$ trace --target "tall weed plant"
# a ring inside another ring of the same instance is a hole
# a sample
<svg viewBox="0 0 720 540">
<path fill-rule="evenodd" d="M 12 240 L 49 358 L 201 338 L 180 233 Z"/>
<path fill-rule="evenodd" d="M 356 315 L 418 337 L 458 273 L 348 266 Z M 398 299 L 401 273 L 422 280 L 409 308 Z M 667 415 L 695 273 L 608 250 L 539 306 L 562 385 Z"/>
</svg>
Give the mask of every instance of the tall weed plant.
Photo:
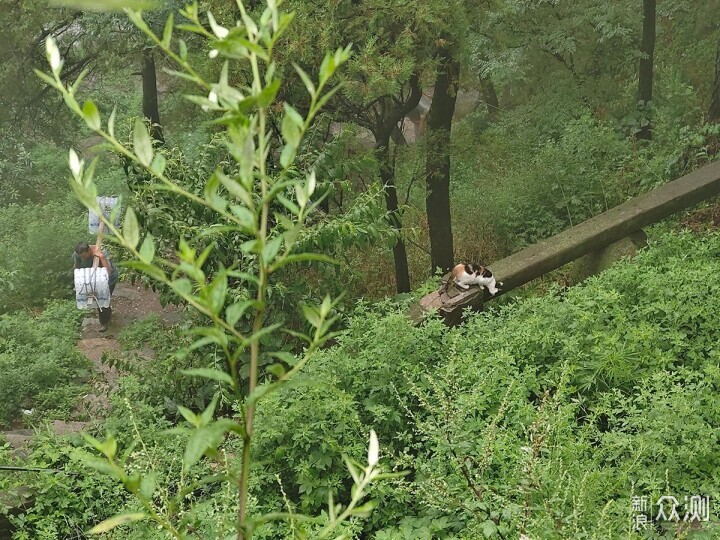
<svg viewBox="0 0 720 540">
<path fill-rule="evenodd" d="M 178 13 L 187 21 L 176 26 L 173 14 L 167 20 L 162 35 L 154 34 L 133 2 L 114 2 L 111 7 L 131 5 L 123 9 L 132 22 L 178 66 L 177 75 L 195 84 L 202 94 L 187 97 L 202 108 L 223 130 L 223 141 L 236 164 L 230 176 L 218 166 L 207 179 L 202 196 L 189 192 L 166 174 L 167 160 L 155 149 L 146 125 L 139 119 L 134 126 L 132 149 L 115 138 L 115 110 L 106 119 L 90 99 L 81 105 L 75 97 L 83 76 L 69 86 L 60 78 L 64 62 L 52 37 L 45 42 L 51 74 L 36 71 L 38 76 L 62 95 L 68 107 L 115 151 L 153 176 L 153 189 L 171 191 L 217 215 L 217 227 L 251 237 L 239 247 L 242 259 L 254 262 L 250 265 L 222 267 L 207 275 L 203 266 L 215 246 L 193 247 L 200 239 L 180 237 L 177 263 L 156 250 L 152 235 L 142 231 L 132 206 L 125 211 L 122 230 L 107 219 L 108 229 L 134 260 L 123 263 L 165 285 L 205 318 L 207 325 L 192 329 L 196 339 L 189 349 L 216 346 L 224 353 L 223 366 L 184 370 L 185 375 L 206 378 L 219 384 L 214 400 L 200 414 L 178 405 L 189 426 L 175 429 L 188 439 L 180 467 L 170 480 L 148 460 L 146 470 L 135 470 L 113 435 L 102 441 L 86 437 L 105 460 L 91 459 L 92 465 L 118 479 L 137 499 L 140 509 L 108 519 L 89 531 L 98 534 L 129 523 L 151 520 L 173 538 L 194 537 L 195 526 L 185 513 L 194 506 L 187 496 L 201 487 L 228 483 L 236 501 L 236 512 L 231 522 L 232 536 L 244 540 L 268 522 L 287 521 L 296 535 L 314 534 L 318 538 L 337 537 L 334 531 L 350 518 L 368 515 L 373 503 L 360 504 L 371 482 L 380 478 L 377 437 L 372 430 L 366 466 L 346 461 L 354 484 L 347 506 L 336 503 L 331 492 L 325 515 L 315 518 L 282 511 L 256 515 L 249 495 L 252 475 L 252 447 L 257 403 L 297 375 L 321 345 L 333 336 L 335 302 L 328 295 L 320 306 L 302 305 L 310 333 L 289 331 L 306 346 L 299 358 L 278 350 L 266 352 L 278 359 L 262 380 L 258 361 L 269 336 L 282 330 L 282 323 L 268 324 L 267 301 L 278 270 L 306 260 L 333 260 L 294 249 L 309 212 L 320 202 L 311 200 L 317 184 L 315 170 L 300 176 L 291 172 L 301 140 L 316 114 L 337 90 L 327 88 L 334 71 L 348 59 L 349 47 L 324 56 L 317 81 L 295 66 L 309 96 L 308 112 L 304 117 L 289 102 L 282 103 L 281 141 L 272 140 L 268 118 L 281 84 L 273 57 L 276 44 L 292 20 L 292 15 L 279 11 L 279 2 L 270 1 L 258 20 L 250 16 L 238 0 L 241 22 L 226 28 L 210 12 L 202 13 L 194 2 Z M 187 42 L 174 34 L 176 29 L 204 37 L 210 45 L 210 58 L 222 64 L 218 81 L 205 80 L 188 61 Z M 94 173 L 97 160 L 87 164 L 71 149 L 69 159 L 72 186 L 80 202 L 99 213 Z M 191 471 L 206 458 L 216 463 L 217 471 L 195 480 Z M 227 436 L 240 439 L 240 455 L 228 456 L 221 448 Z M 248 71 L 248 83 L 232 86 L 231 65 Z M 234 404 L 236 414 L 214 418 L 220 400 Z M 230 280 L 251 294 L 232 299 Z M 268 156 L 276 150 L 280 154 L 277 167 L 268 168 Z M 164 482 L 173 482 L 173 489 L 163 489 Z"/>
</svg>

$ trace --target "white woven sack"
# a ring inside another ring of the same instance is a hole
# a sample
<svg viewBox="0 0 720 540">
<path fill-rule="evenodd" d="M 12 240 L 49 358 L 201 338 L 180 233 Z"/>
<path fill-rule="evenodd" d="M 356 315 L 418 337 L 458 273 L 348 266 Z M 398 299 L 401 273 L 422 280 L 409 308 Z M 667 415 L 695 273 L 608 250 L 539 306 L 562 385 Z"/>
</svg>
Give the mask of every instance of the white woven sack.
<svg viewBox="0 0 720 540">
<path fill-rule="evenodd" d="M 76 304 L 79 309 L 92 308 L 106 308 L 110 306 L 110 293 L 107 269 L 103 267 L 95 268 L 82 268 L 74 270 L 74 279 L 76 298 Z"/>
<path fill-rule="evenodd" d="M 119 197 L 97 197 L 96 199 L 104 216 L 110 221 L 112 210 L 119 205 Z M 98 214 L 89 209 L 89 232 L 92 234 L 97 234 L 99 230 L 100 219 Z M 114 223 L 116 227 L 120 227 L 120 214 L 119 210 L 115 217 Z"/>
</svg>

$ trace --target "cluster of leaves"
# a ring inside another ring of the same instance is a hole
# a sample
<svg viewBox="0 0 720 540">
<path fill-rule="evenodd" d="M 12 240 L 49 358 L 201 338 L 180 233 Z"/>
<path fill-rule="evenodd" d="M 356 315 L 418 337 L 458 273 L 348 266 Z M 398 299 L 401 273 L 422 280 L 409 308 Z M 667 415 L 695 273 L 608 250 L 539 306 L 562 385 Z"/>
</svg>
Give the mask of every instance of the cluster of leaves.
<svg viewBox="0 0 720 540">
<path fill-rule="evenodd" d="M 0 316 L 0 395 L 0 424 L 8 424 L 22 408 L 30 409 L 38 406 L 38 416 L 42 409 L 57 409 L 59 404 L 55 402 L 60 388 L 73 385 L 79 377 L 89 374 L 89 361 L 75 348 L 82 314 L 75 306 L 66 302 L 57 302 L 49 304 L 42 314 L 35 316 L 25 311 Z"/>
<path fill-rule="evenodd" d="M 0 208 L 0 245 L 3 255 L 0 265 L 0 314 L 24 307 L 37 307 L 54 298 L 66 298 L 72 293 L 72 263 L 71 256 L 74 244 L 87 236 L 86 214 L 82 215 L 77 204 L 65 198 L 43 205 L 12 205 Z"/>
<path fill-rule="evenodd" d="M 173 431 L 186 443 L 181 465 L 161 485 L 158 474 L 166 473 L 162 465 L 149 461 L 150 470 L 134 470 L 130 449 L 122 450 L 113 434 L 101 441 L 86 434 L 86 440 L 105 460 L 89 460 L 91 466 L 111 476 L 133 494 L 141 510 L 107 519 L 89 531 L 98 534 L 135 521 L 152 521 L 167 534 L 180 540 L 195 534 L 192 503 L 188 504 L 185 497 L 202 486 L 228 482 L 237 501 L 237 514 L 231 525 L 239 540 L 250 538 L 265 523 L 289 520 L 293 530 L 295 516 L 282 513 L 253 515 L 249 492 L 255 409 L 260 400 L 294 378 L 318 348 L 335 335 L 330 331 L 338 316 L 333 313 L 336 303 L 328 294 L 320 305 L 301 305 L 310 330 L 309 334 L 283 329 L 305 343 L 299 359 L 283 350 L 264 351 L 266 338 L 283 326 L 268 319 L 270 290 L 280 269 L 305 261 L 335 262 L 324 255 L 296 251 L 297 238 L 318 202 L 311 200 L 318 183 L 314 169 L 299 175 L 292 171 L 303 136 L 317 113 L 338 89 L 327 89 L 331 76 L 349 57 L 348 47 L 326 55 L 320 67 L 317 83 L 297 66 L 311 101 L 305 118 L 289 103 L 282 104 L 281 141 L 273 141 L 268 135 L 269 113 L 280 87 L 272 49 L 292 20 L 292 15 L 279 11 L 277 2 L 271 1 L 256 21 L 237 3 L 243 21 L 231 29 L 219 24 L 211 13 L 201 14 L 195 2 L 179 12 L 189 22 L 176 27 L 204 37 L 212 47 L 209 58 L 223 57 L 218 82 L 206 82 L 188 61 L 186 41 L 174 37 L 174 14 L 169 15 L 160 36 L 152 31 L 140 10 L 124 8 L 128 18 L 183 70 L 175 74 L 194 83 L 205 94 L 187 96 L 225 128 L 220 139 L 232 159 L 232 168 L 215 167 L 205 180 L 201 196 L 173 179 L 174 168 L 154 146 L 145 123 L 138 119 L 134 125 L 131 148 L 122 145 L 115 136 L 115 109 L 105 121 L 95 102 L 88 100 L 81 106 L 76 98 L 82 76 L 70 86 L 62 81 L 63 60 L 54 38 L 48 37 L 46 47 L 51 74 L 35 71 L 40 78 L 62 95 L 68 107 L 116 152 L 152 179 L 150 189 L 172 191 L 216 216 L 216 230 L 246 236 L 238 248 L 245 263 L 239 270 L 236 262 L 206 272 L 203 267 L 216 246 L 202 246 L 202 239 L 179 237 L 175 260 L 158 251 L 152 233 L 143 230 L 132 206 L 126 209 L 121 230 L 112 216 L 102 218 L 117 243 L 135 260 L 123 263 L 169 288 L 205 319 L 191 331 L 195 338 L 187 351 L 213 346 L 223 354 L 222 368 L 206 367 L 184 370 L 184 374 L 220 383 L 213 399 L 200 414 L 178 404 L 177 409 L 191 427 L 179 426 Z M 348 505 L 337 504 L 330 495 L 325 518 L 301 517 L 320 538 L 327 537 L 347 520 L 368 515 L 373 505 L 359 505 L 372 482 L 383 477 L 377 466 L 379 451 L 376 435 L 372 430 L 366 466 L 347 462 L 354 484 Z M 101 216 L 94 177 L 97 159 L 88 164 L 70 149 L 69 158 L 73 190 L 81 203 Z M 230 84 L 229 69 L 232 60 L 244 66 L 251 72 L 251 81 L 236 87 Z M 227 436 L 239 438 L 240 459 L 229 459 L 221 448 Z M 204 456 L 221 469 L 218 474 L 195 475 Z M 268 371 L 267 377 L 260 371 L 261 351 L 279 360 Z M 233 412 L 215 419 L 220 398 L 233 406 Z M 276 166 L 271 166 L 268 157 L 274 150 L 280 154 Z M 209 31 L 201 20 L 201 16 L 209 22 Z"/>
<path fill-rule="evenodd" d="M 284 496 L 299 508 L 318 507 L 329 489 L 340 489 L 341 448 L 352 447 L 353 433 L 369 423 L 377 429 L 381 441 L 387 441 L 395 468 L 412 471 L 408 479 L 377 487 L 378 508 L 362 533 L 386 540 L 403 538 L 514 537 L 523 532 L 532 538 L 625 538 L 632 523 L 630 496 L 640 494 L 656 500 L 662 495 L 720 494 L 716 447 L 720 433 L 714 421 L 720 411 L 715 396 L 719 388 L 716 310 L 720 307 L 720 286 L 709 277 L 719 272 L 720 234 L 698 239 L 688 234 L 670 234 L 631 262 L 621 264 L 569 291 L 530 299 L 470 318 L 464 327 L 445 331 L 436 320 L 415 329 L 402 313 L 369 312 L 362 306 L 335 348 L 322 352 L 304 374 L 303 384 L 272 395 L 260 408 L 258 444 L 266 458 L 257 491 L 258 500 L 270 508 L 287 505 Z M 271 471 L 279 471 L 285 491 L 281 493 Z M 712 537 L 711 529 L 702 529 L 697 538 Z M 682 274 L 682 283 L 666 277 Z M 330 395 L 336 409 L 325 404 Z"/>
</svg>

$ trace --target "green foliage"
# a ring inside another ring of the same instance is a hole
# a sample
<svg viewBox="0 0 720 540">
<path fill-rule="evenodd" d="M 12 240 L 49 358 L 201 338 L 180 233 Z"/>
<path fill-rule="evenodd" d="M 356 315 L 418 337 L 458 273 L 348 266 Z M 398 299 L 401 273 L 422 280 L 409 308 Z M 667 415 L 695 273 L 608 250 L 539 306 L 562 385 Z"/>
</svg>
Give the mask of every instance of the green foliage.
<svg viewBox="0 0 720 540">
<path fill-rule="evenodd" d="M 34 494 L 34 502 L 29 508 L 17 516 L 9 518 L 15 529 L 12 540 L 25 540 L 84 539 L 88 523 L 111 515 L 127 503 L 127 498 L 120 487 L 109 478 L 95 472 L 89 472 L 78 452 L 83 443 L 78 436 L 61 439 L 39 434 L 33 443 L 33 450 L 22 465 L 30 468 L 51 469 L 47 472 L 13 472 L 16 482 L 29 488 Z"/>
<path fill-rule="evenodd" d="M 36 307 L 53 298 L 67 298 L 72 290 L 72 264 L 71 255 L 75 244 L 87 235 L 87 222 L 77 206 L 65 200 L 58 200 L 42 205 L 11 205 L 0 209 L 0 245 L 3 255 L 0 265 L 0 313 L 24 307 Z"/>
<path fill-rule="evenodd" d="M 436 319 L 414 329 L 403 313 L 361 307 L 335 347 L 318 355 L 303 376 L 308 385 L 286 388 L 263 403 L 257 422 L 265 426 L 256 441 L 266 458 L 257 497 L 270 508 L 286 505 L 269 471 L 283 471 L 283 486 L 304 483 L 306 491 L 284 491 L 292 504 L 302 507 L 318 506 L 323 490 L 340 482 L 339 448 L 352 448 L 350 425 L 373 424 L 395 469 L 410 471 L 410 477 L 376 488 L 379 505 L 363 532 L 375 538 L 501 538 L 526 534 L 531 538 L 625 538 L 631 521 L 631 496 L 640 494 L 656 500 L 662 494 L 717 496 L 719 462 L 715 450 L 720 434 L 713 420 L 718 415 L 719 350 L 715 339 L 720 286 L 708 276 L 717 275 L 720 234 L 699 238 L 685 233 L 662 236 L 649 250 L 564 293 L 523 300 L 491 312 L 473 315 L 463 327 L 447 330 Z M 279 421 L 293 421 L 293 437 L 283 436 Z M 324 405 L 324 398 L 336 403 L 336 412 Z M 712 537 L 709 528 L 697 538 Z"/>
<path fill-rule="evenodd" d="M 71 304 L 56 302 L 48 305 L 44 312 L 36 317 L 25 311 L 0 316 L 0 394 L 0 424 L 8 424 L 22 407 L 28 409 L 38 406 L 38 415 L 42 414 L 42 409 L 49 410 L 57 409 L 59 405 L 56 399 L 79 377 L 89 372 L 89 361 L 75 348 L 82 313 Z"/>
<path fill-rule="evenodd" d="M 179 232 L 177 260 L 168 260 L 163 252 L 157 252 L 152 233 L 143 229 L 132 206 L 126 208 L 121 230 L 103 216 L 112 236 L 134 259 L 123 264 L 142 272 L 167 287 L 205 317 L 204 326 L 193 327 L 190 351 L 211 346 L 222 351 L 224 364 L 220 370 L 206 366 L 183 372 L 223 383 L 209 405 L 199 414 L 179 405 L 177 409 L 192 427 L 179 426 L 174 430 L 186 443 L 180 470 L 173 470 L 163 488 L 168 495 L 160 503 L 154 499 L 159 474 L 168 474 L 162 463 L 149 462 L 150 471 L 135 470 L 129 452 L 120 453 L 117 439 L 111 434 L 103 442 L 86 434 L 85 439 L 105 460 L 90 459 L 91 466 L 115 478 L 138 502 L 143 511 L 117 515 L 96 525 L 89 534 L 101 533 L 129 523 L 150 520 L 175 539 L 187 538 L 194 528 L 185 516 L 186 495 L 203 485 L 229 481 L 237 493 L 237 518 L 232 525 L 239 540 L 251 537 L 255 529 L 268 522 L 295 519 L 285 513 L 251 516 L 249 503 L 250 451 L 256 405 L 262 398 L 294 378 L 318 348 L 333 337 L 335 302 L 327 295 L 319 306 L 304 303 L 301 307 L 310 329 L 308 334 L 284 330 L 307 344 L 299 360 L 284 351 L 266 351 L 280 361 L 266 370 L 274 377 L 261 380 L 260 359 L 267 337 L 284 326 L 267 319 L 269 291 L 276 272 L 290 265 L 312 260 L 334 262 L 330 257 L 296 250 L 298 236 L 318 202 L 311 200 L 318 183 L 314 169 L 301 175 L 291 172 L 302 138 L 315 116 L 338 88 L 326 89 L 335 70 L 349 58 L 349 48 L 339 49 L 323 58 L 317 83 L 307 84 L 310 104 L 304 117 L 285 101 L 281 126 L 282 142 L 267 137 L 268 113 L 281 85 L 273 59 L 273 48 L 293 17 L 279 11 L 276 2 L 270 2 L 260 18 L 253 21 L 239 3 L 242 21 L 230 30 L 218 23 L 210 12 L 201 15 L 209 21 L 212 33 L 202 25 L 197 4 L 189 5 L 179 13 L 190 22 L 177 28 L 205 37 L 212 47 L 210 58 L 224 57 L 218 83 L 205 81 L 188 61 L 184 41 L 177 50 L 173 44 L 174 18 L 170 16 L 160 38 L 150 27 L 139 10 L 124 9 L 131 21 L 183 70 L 175 74 L 193 82 L 204 94 L 187 96 L 226 128 L 220 139 L 234 161 L 230 171 L 218 166 L 206 179 L 201 196 L 173 180 L 167 159 L 155 149 L 144 121 L 137 119 L 133 127 L 131 148 L 122 145 L 114 135 L 114 111 L 105 125 L 96 105 L 89 100 L 81 107 L 76 97 L 78 85 L 66 85 L 60 76 L 64 65 L 56 41 L 48 35 L 45 48 L 52 75 L 36 70 L 36 75 L 61 94 L 69 108 L 118 153 L 153 179 L 150 188 L 168 190 L 213 213 L 224 231 L 248 236 L 238 249 L 253 266 L 221 265 L 209 272 L 203 267 L 214 248 Z M 373 503 L 359 505 L 372 481 L 380 478 L 377 439 L 371 430 L 367 467 L 347 462 L 354 484 L 347 507 L 328 499 L 327 519 L 302 518 L 320 527 L 317 538 L 325 538 L 349 518 L 367 516 Z M 101 215 L 96 200 L 98 189 L 94 181 L 97 159 L 86 165 L 71 148 L 69 160 L 74 193 L 85 206 Z M 221 455 L 221 447 L 227 436 L 240 438 L 241 455 L 240 470 Z M 248 68 L 252 74 L 249 85 L 230 86 L 229 67 L 231 59 Z M 205 457 L 215 461 L 221 472 L 184 485 L 185 478 L 207 464 Z M 220 397 L 235 405 L 236 414 L 215 419 Z M 249 296 L 239 300 L 229 293 L 241 283 Z M 277 167 L 269 167 L 268 156 L 274 149 L 280 153 Z M 285 211 L 277 212 L 275 203 L 280 203 Z"/>
</svg>

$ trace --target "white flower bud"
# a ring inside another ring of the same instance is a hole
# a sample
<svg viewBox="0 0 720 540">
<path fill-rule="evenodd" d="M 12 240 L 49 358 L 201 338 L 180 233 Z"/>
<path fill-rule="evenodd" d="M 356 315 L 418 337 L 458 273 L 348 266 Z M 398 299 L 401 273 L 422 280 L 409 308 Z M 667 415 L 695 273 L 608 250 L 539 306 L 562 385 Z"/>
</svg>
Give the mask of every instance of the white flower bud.
<svg viewBox="0 0 720 540">
<path fill-rule="evenodd" d="M 208 19 L 211 27 L 216 36 L 220 39 L 223 39 L 228 36 L 229 30 L 221 25 L 217 24 L 212 14 L 213 13 L 208 12 Z"/>
<path fill-rule="evenodd" d="M 69 165 L 72 173 L 75 178 L 77 178 L 80 176 L 81 168 L 81 162 L 78 157 L 77 153 L 71 148 L 69 151 Z"/>
<path fill-rule="evenodd" d="M 370 440 L 368 452 L 368 462 L 369 466 L 373 467 L 378 464 L 379 458 L 379 445 L 377 437 L 375 431 L 371 429 L 370 436 Z"/>
<path fill-rule="evenodd" d="M 61 65 L 61 60 L 60 53 L 54 38 L 51 36 L 47 36 L 46 41 L 46 47 L 47 57 L 52 71 L 54 72 L 60 69 Z"/>
</svg>

